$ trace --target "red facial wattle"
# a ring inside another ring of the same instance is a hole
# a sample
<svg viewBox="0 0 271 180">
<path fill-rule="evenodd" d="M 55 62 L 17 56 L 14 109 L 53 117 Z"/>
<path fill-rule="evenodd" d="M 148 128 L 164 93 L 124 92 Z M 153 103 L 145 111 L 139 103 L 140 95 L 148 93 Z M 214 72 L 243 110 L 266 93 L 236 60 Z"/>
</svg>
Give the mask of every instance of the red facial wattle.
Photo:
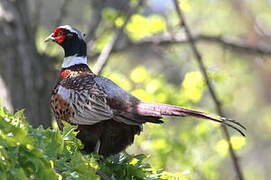
<svg viewBox="0 0 271 180">
<path fill-rule="evenodd" d="M 55 39 L 58 44 L 62 44 L 65 40 L 67 38 L 63 35 L 55 37 Z"/>
<path fill-rule="evenodd" d="M 66 37 L 66 33 L 67 34 L 64 28 L 58 28 L 54 30 L 54 34 L 51 36 L 54 37 L 55 41 L 59 44 L 61 44 L 65 41 Z"/>
</svg>

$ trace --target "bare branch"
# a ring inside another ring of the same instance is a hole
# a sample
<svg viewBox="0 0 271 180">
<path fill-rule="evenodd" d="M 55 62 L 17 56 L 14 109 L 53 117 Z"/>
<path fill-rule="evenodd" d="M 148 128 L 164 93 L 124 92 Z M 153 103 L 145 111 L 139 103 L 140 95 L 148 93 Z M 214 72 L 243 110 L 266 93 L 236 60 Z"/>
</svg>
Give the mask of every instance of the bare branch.
<svg viewBox="0 0 271 180">
<path fill-rule="evenodd" d="M 234 52 L 255 55 L 267 56 L 271 56 L 271 49 L 269 46 L 265 45 L 251 45 L 247 44 L 244 40 L 233 38 L 226 38 L 222 36 L 214 36 L 206 35 L 202 34 L 204 35 L 198 35 L 193 37 L 194 42 L 196 42 L 213 43 L 229 49 Z M 186 44 L 191 42 L 186 37 L 177 34 L 177 35 L 172 36 L 171 34 L 170 36 L 164 35 L 158 35 L 145 38 L 140 41 L 135 43 L 133 42 L 128 42 L 124 46 L 116 48 L 113 48 L 111 52 L 123 52 L 127 50 L 139 47 L 144 48 L 151 46 L 163 46 L 167 47 L 171 45 L 178 44 Z M 97 53 L 95 54 L 91 54 L 90 53 L 89 58 L 97 58 L 100 54 L 101 53 Z"/>
<path fill-rule="evenodd" d="M 107 63 L 111 52 L 115 45 L 117 41 L 121 36 L 122 35 L 125 28 L 133 14 L 141 7 L 144 1 L 145 0 L 138 0 L 137 5 L 133 8 L 130 9 L 132 10 L 129 10 L 126 18 L 124 24 L 120 27 L 122 28 L 117 29 L 114 33 L 111 38 L 102 51 L 98 58 L 97 62 L 95 66 L 96 72 L 98 75 L 101 74 L 102 71 Z"/>
<path fill-rule="evenodd" d="M 195 41 L 204 41 L 209 42 L 216 43 L 222 46 L 230 49 L 237 52 L 244 53 L 248 54 L 246 53 L 257 55 L 265 55 L 270 56 L 271 54 L 271 48 L 268 47 L 270 46 L 264 45 L 250 45 L 246 42 L 242 40 L 224 38 L 220 36 L 208 36 L 200 35 L 196 37 Z"/>
<path fill-rule="evenodd" d="M 216 107 L 216 111 L 220 114 L 218 115 L 224 116 L 222 105 L 218 98 L 214 88 L 209 79 L 206 68 L 203 62 L 202 57 L 198 49 L 197 48 L 191 32 L 187 24 L 183 14 L 178 4 L 178 0 L 173 0 L 173 1 L 177 14 L 179 18 L 181 27 L 183 27 L 187 36 L 188 40 L 190 41 L 190 45 L 194 55 L 195 55 L 198 64 L 200 69 L 208 88 Z M 232 159 L 233 163 L 237 176 L 239 180 L 243 180 L 244 179 L 240 165 L 237 156 L 234 151 L 230 140 L 230 136 L 228 131 L 226 127 L 225 126 L 221 126 L 227 142 L 229 146 L 230 155 Z"/>
<path fill-rule="evenodd" d="M 238 53 L 242 53 L 258 55 L 264 55 L 271 56 L 271 48 L 267 45 L 254 45 L 256 44 L 251 45 L 246 42 L 246 41 L 239 39 L 230 37 L 228 38 L 221 36 L 200 35 L 199 35 L 192 37 L 193 41 L 196 42 L 205 42 L 217 44 L 230 49 Z M 173 44 L 183 44 L 190 43 L 189 39 L 186 37 L 179 35 L 174 35 L 176 36 L 169 35 L 171 36 L 166 36 L 152 37 L 141 40 L 139 45 L 150 44 L 166 45 Z"/>
</svg>

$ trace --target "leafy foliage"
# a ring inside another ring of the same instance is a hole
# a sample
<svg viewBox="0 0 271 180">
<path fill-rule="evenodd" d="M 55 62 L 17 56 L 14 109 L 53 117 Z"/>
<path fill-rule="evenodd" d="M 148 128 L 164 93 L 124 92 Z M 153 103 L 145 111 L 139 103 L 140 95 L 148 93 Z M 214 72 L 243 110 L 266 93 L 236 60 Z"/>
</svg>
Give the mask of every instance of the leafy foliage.
<svg viewBox="0 0 271 180">
<path fill-rule="evenodd" d="M 96 174 L 97 170 L 101 171 L 110 178 L 115 179 L 169 179 L 181 177 L 181 174 L 175 174 L 154 170 L 148 163 L 144 162 L 147 157 L 143 154 L 139 155 L 130 155 L 126 153 L 110 157 L 106 159 L 96 154 L 83 154 L 80 150 L 83 146 L 80 141 L 76 137 L 76 126 L 65 124 L 63 132 L 55 129 L 32 128 L 24 119 L 23 111 L 19 111 L 13 115 L 7 112 L 4 107 L 0 107 L 0 179 L 6 180 L 7 179 L 18 179 L 22 180 L 33 179 L 78 179 L 82 180 L 87 179 L 100 179 Z"/>
</svg>

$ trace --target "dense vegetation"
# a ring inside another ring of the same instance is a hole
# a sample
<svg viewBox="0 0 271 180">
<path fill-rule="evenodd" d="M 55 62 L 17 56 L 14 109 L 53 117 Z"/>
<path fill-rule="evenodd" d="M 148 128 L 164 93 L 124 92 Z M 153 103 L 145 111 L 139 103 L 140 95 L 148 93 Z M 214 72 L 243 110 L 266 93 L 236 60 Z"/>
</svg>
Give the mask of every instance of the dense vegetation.
<svg viewBox="0 0 271 180">
<path fill-rule="evenodd" d="M 87 179 L 100 179 L 96 174 L 96 170 L 113 179 L 160 179 L 169 179 L 183 176 L 180 174 L 173 174 L 155 170 L 148 163 L 144 162 L 146 157 L 145 155 L 131 155 L 124 153 L 104 159 L 96 154 L 85 154 L 80 151 L 82 144 L 75 136 L 76 134 L 75 130 L 76 126 L 66 124 L 63 133 L 56 129 L 32 128 L 24 119 L 23 111 L 17 111 L 14 115 L 9 113 L 1 106 L 0 111 L 0 180 L 16 180 L 39 179 L 39 180 L 46 179 L 54 180 L 55 179 L 65 179 L 69 180 L 74 179 L 78 179 L 82 180 Z"/>
</svg>

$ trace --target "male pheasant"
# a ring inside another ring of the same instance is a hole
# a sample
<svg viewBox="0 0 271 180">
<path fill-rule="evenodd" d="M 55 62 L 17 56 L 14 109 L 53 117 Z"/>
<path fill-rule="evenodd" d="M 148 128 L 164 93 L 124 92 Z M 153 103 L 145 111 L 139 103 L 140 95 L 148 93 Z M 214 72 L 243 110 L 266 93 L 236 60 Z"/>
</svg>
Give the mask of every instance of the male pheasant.
<svg viewBox="0 0 271 180">
<path fill-rule="evenodd" d="M 62 120 L 66 121 L 72 124 L 78 125 L 78 132 L 77 137 L 81 140 L 84 145 L 85 152 L 96 152 L 104 156 L 109 156 L 123 151 L 128 145 L 132 144 L 134 140 L 134 136 L 142 131 L 142 124 L 147 122 L 160 124 L 164 122 L 161 119 L 165 116 L 176 116 L 185 117 L 190 116 L 202 119 L 214 121 L 233 128 L 244 135 L 240 128 L 245 128 L 241 124 L 235 121 L 215 116 L 201 112 L 181 107 L 171 105 L 155 103 L 144 102 L 135 97 L 124 90 L 109 79 L 95 75 L 90 69 L 87 64 L 87 48 L 81 32 L 76 29 L 67 25 L 61 26 L 54 29 L 53 33 L 48 36 L 44 41 L 54 41 L 64 49 L 65 55 L 61 70 L 59 74 L 59 79 L 55 87 L 52 92 L 51 101 L 51 106 L 58 125 L 61 131 L 63 127 Z"/>
</svg>

